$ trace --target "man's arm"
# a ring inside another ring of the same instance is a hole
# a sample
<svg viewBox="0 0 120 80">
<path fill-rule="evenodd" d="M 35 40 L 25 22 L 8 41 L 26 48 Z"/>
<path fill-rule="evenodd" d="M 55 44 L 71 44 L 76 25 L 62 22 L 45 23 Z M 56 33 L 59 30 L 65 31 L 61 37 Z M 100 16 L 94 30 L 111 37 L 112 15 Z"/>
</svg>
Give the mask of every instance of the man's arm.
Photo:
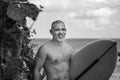
<svg viewBox="0 0 120 80">
<path fill-rule="evenodd" d="M 70 62 L 70 64 L 73 57 L 75 55 L 75 51 L 76 52 L 74 47 L 72 45 L 70 51 L 71 49 L 71 53 Z"/>
<path fill-rule="evenodd" d="M 41 73 L 40 75 L 40 70 L 41 70 L 46 60 L 46 56 L 45 49 L 41 46 L 38 51 L 36 55 L 35 62 L 34 75 L 34 80 L 41 80 L 42 78 Z"/>
<path fill-rule="evenodd" d="M 75 49 L 72 45 L 71 47 L 70 51 L 71 49 L 71 54 L 69 64 L 69 68 L 73 57 L 75 53 Z M 69 80 L 73 80 L 72 77 L 71 73 L 70 72 L 69 70 Z"/>
</svg>

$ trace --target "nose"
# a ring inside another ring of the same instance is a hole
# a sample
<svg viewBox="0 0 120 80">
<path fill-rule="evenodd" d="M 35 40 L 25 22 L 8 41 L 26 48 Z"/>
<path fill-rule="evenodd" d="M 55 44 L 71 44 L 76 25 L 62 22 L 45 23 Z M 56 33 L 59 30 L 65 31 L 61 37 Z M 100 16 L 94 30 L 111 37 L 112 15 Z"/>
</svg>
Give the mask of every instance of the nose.
<svg viewBox="0 0 120 80">
<path fill-rule="evenodd" d="M 64 32 L 61 28 L 59 32 L 62 33 Z"/>
</svg>

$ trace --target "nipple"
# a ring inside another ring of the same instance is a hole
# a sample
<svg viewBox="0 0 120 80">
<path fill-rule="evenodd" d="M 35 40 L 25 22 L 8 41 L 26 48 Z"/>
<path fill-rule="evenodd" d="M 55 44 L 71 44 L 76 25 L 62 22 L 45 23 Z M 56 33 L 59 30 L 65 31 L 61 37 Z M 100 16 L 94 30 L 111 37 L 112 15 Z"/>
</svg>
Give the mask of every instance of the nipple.
<svg viewBox="0 0 120 80">
<path fill-rule="evenodd" d="M 68 80 L 69 77 L 68 74 L 65 74 L 64 79 L 66 80 L 67 79 Z"/>
<path fill-rule="evenodd" d="M 58 64 L 64 61 L 62 60 L 64 59 L 56 59 L 54 62 Z"/>
<path fill-rule="evenodd" d="M 55 60 L 55 63 L 58 63 L 58 60 Z"/>
</svg>

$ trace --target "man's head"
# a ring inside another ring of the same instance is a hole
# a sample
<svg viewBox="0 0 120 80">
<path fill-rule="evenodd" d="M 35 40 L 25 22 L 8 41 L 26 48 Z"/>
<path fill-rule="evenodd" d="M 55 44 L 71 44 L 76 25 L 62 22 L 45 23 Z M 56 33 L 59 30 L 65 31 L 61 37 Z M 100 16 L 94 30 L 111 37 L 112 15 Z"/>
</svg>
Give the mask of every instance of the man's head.
<svg viewBox="0 0 120 80">
<path fill-rule="evenodd" d="M 65 38 L 66 34 L 66 30 L 65 23 L 64 22 L 60 20 L 55 20 L 57 21 L 54 21 L 51 25 L 50 33 L 52 34 L 54 40 L 58 41 L 59 42 L 63 41 Z"/>
</svg>

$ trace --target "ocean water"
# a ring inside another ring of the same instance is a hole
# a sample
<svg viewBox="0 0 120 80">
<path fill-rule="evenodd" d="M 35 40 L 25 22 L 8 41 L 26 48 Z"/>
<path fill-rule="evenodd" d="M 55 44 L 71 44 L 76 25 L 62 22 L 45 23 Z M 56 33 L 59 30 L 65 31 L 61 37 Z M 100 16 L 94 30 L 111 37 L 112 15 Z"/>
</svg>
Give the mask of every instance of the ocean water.
<svg viewBox="0 0 120 80">
<path fill-rule="evenodd" d="M 94 41 L 99 40 L 101 39 L 66 39 L 67 42 L 73 46 L 76 50 L 77 51 L 86 45 Z M 120 80 L 120 61 L 117 60 L 117 63 L 113 73 L 110 78 L 109 80 Z M 37 44 L 37 45 L 34 49 L 35 54 L 36 53 L 39 47 L 43 44 L 49 40 L 50 39 L 35 39 L 31 42 Z M 111 39 L 117 42 L 117 51 L 120 52 L 120 39 Z M 119 56 L 118 59 L 120 59 Z"/>
</svg>

